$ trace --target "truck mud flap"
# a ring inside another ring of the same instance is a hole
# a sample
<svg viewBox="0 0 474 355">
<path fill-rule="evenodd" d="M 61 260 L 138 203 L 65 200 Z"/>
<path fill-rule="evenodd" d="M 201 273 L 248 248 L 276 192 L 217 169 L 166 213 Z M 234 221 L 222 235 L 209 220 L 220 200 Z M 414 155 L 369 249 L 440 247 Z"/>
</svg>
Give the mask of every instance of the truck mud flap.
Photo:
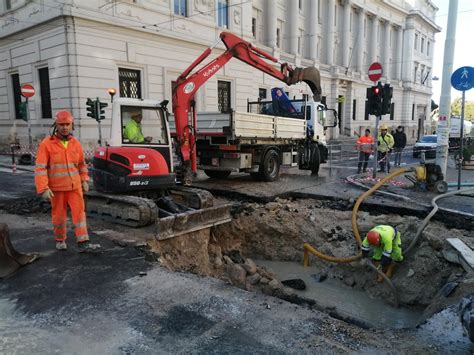
<svg viewBox="0 0 474 355">
<path fill-rule="evenodd" d="M 16 251 L 12 246 L 9 234 L 8 226 L 2 223 L 0 226 L 0 278 L 4 278 L 7 277 L 23 266 L 31 263 L 37 259 L 39 255 L 33 254 L 23 254 Z"/>
<path fill-rule="evenodd" d="M 221 224 L 231 222 L 231 217 L 230 212 L 231 204 L 224 204 L 217 206 L 196 210 L 192 210 L 181 213 L 156 220 L 157 229 L 156 240 L 163 240 L 204 229 Z"/>
</svg>

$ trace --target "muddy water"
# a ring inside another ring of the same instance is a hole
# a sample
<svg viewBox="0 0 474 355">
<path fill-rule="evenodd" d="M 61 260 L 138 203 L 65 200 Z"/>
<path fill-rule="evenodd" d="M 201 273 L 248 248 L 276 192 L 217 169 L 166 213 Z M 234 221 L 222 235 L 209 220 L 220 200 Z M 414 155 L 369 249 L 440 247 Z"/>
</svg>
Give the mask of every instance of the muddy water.
<svg viewBox="0 0 474 355">
<path fill-rule="evenodd" d="M 318 306 L 325 308 L 330 312 L 333 310 L 338 314 L 350 321 L 352 320 L 371 327 L 396 329 L 409 328 L 416 326 L 421 313 L 403 308 L 393 308 L 388 302 L 384 302 L 384 300 L 372 299 L 364 292 L 355 290 L 333 279 L 327 279 L 322 282 L 316 282 L 312 275 L 319 275 L 322 271 L 312 266 L 305 268 L 301 264 L 293 262 L 267 261 L 258 260 L 257 264 L 262 265 L 274 271 L 280 280 L 294 279 L 298 278 L 303 280 L 306 284 L 306 290 L 301 291 L 295 290 L 297 294 L 303 297 L 315 300 Z"/>
</svg>

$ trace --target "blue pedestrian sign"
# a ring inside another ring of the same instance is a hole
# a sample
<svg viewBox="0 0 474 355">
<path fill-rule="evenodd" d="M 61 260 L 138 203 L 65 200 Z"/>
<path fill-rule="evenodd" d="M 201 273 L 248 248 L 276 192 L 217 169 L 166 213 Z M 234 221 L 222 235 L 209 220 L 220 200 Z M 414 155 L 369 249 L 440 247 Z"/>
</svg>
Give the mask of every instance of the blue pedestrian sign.
<svg viewBox="0 0 474 355">
<path fill-rule="evenodd" d="M 454 88 L 459 91 L 467 91 L 471 89 L 474 85 L 474 68 L 469 66 L 465 66 L 458 69 L 452 74 L 451 79 L 451 83 Z"/>
</svg>

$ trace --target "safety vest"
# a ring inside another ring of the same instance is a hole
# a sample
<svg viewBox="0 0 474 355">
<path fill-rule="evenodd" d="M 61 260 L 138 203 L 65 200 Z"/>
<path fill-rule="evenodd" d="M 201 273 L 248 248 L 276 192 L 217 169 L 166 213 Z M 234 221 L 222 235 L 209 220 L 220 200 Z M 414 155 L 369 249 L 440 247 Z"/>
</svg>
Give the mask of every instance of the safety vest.
<svg viewBox="0 0 474 355">
<path fill-rule="evenodd" d="M 35 176 L 35 183 L 37 192 L 42 193 L 48 188 L 54 191 L 71 191 L 82 187 L 82 181 L 88 181 L 89 179 L 87 166 L 84 159 L 83 149 L 80 143 L 76 138 L 72 137 L 68 140 L 67 148 L 64 146 L 59 138 L 55 136 L 51 136 L 44 139 L 39 146 L 36 159 Z"/>
<path fill-rule="evenodd" d="M 390 257 L 392 252 L 393 246 L 393 241 L 397 235 L 396 229 L 391 226 L 387 225 L 378 225 L 371 229 L 372 230 L 378 232 L 380 236 L 380 245 L 383 249 L 383 255 Z M 361 249 L 369 252 L 371 245 L 368 241 L 367 237 L 365 237 L 362 243 Z"/>
<path fill-rule="evenodd" d="M 144 136 L 141 129 L 141 124 L 137 123 L 135 120 L 131 119 L 127 124 L 125 129 L 124 130 L 124 138 L 129 140 L 130 142 L 135 143 L 143 143 L 145 140 Z"/>
<path fill-rule="evenodd" d="M 378 137 L 378 146 L 377 150 L 382 153 L 387 152 L 394 147 L 394 140 L 392 135 L 388 133 L 386 133 L 385 136 L 382 136 L 381 133 Z"/>
<path fill-rule="evenodd" d="M 361 151 L 365 153 L 370 153 L 374 150 L 372 149 L 374 141 L 372 137 L 370 136 L 364 136 L 366 135 L 362 136 L 357 140 L 357 148 Z"/>
</svg>

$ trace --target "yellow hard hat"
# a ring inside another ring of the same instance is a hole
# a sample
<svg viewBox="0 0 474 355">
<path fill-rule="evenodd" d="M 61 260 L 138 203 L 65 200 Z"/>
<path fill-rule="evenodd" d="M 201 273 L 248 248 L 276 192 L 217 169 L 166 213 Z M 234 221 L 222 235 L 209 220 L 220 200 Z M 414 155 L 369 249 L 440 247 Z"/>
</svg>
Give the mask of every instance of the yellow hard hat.
<svg viewBox="0 0 474 355">
<path fill-rule="evenodd" d="M 382 130 L 388 130 L 388 126 L 386 124 L 382 124 L 380 128 Z"/>
</svg>

